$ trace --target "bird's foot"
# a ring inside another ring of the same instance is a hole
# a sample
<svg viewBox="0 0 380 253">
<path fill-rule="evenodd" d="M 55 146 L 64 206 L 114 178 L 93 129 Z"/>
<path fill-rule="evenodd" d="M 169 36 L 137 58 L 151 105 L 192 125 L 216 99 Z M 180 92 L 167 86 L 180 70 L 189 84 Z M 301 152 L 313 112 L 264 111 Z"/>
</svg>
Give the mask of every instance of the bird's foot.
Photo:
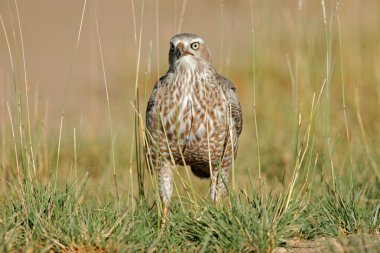
<svg viewBox="0 0 380 253">
<path fill-rule="evenodd" d="M 164 203 L 163 208 L 163 214 L 161 222 L 161 229 L 163 237 L 165 237 L 166 224 L 166 220 L 169 214 L 170 208 L 169 210 L 169 205 L 166 203 Z"/>
</svg>

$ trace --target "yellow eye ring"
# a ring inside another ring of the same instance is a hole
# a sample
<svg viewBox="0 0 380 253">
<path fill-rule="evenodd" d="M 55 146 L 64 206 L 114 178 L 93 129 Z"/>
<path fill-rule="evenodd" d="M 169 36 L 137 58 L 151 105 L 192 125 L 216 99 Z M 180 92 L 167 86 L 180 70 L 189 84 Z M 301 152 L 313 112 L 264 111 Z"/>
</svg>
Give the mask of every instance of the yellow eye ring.
<svg viewBox="0 0 380 253">
<path fill-rule="evenodd" d="M 198 42 L 195 42 L 191 43 L 191 48 L 194 50 L 198 50 L 200 46 L 200 43 Z"/>
</svg>

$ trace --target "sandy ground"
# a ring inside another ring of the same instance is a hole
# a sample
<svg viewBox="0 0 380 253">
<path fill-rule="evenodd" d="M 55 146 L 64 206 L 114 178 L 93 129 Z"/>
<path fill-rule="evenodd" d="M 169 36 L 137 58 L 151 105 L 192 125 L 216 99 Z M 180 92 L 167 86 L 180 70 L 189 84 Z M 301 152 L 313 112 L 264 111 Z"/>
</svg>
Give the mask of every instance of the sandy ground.
<svg viewBox="0 0 380 253">
<path fill-rule="evenodd" d="M 374 235 L 362 234 L 360 235 L 351 235 L 347 237 L 339 238 L 329 238 L 323 237 L 315 240 L 309 241 L 298 239 L 294 239 L 284 242 L 284 246 L 275 248 L 272 252 L 275 253 L 294 253 L 331 252 L 363 252 L 380 252 L 380 235 Z"/>
</svg>

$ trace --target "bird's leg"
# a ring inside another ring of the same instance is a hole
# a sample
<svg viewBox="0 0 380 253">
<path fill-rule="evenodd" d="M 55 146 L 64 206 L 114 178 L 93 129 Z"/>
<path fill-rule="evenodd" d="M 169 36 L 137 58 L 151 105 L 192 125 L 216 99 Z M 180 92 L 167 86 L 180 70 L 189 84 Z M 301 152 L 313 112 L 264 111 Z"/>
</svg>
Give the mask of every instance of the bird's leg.
<svg viewBox="0 0 380 253">
<path fill-rule="evenodd" d="M 167 217 L 169 214 L 169 202 L 170 204 L 173 189 L 172 180 L 172 172 L 170 164 L 168 161 L 164 161 L 162 165 L 158 171 L 158 176 L 159 192 L 161 200 L 163 204 L 163 213 L 161 225 L 162 232 L 164 232 L 166 227 L 166 221 Z"/>
<path fill-rule="evenodd" d="M 211 180 L 210 195 L 211 199 L 214 203 L 215 205 L 217 202 L 217 189 L 216 187 L 217 183 L 218 171 L 216 170 L 214 170 L 212 171 Z"/>
<path fill-rule="evenodd" d="M 229 171 L 231 167 L 233 159 L 233 151 L 231 142 L 228 136 L 227 137 L 227 144 L 225 147 L 224 153 L 219 162 L 217 166 L 213 166 L 212 170 L 211 181 L 211 198 L 215 204 L 217 204 L 227 192 L 228 181 Z"/>
<path fill-rule="evenodd" d="M 228 176 L 228 168 L 229 167 L 225 168 L 222 167 L 221 169 L 216 168 L 212 170 L 211 181 L 211 187 L 210 192 L 211 198 L 215 205 L 217 205 L 221 199 L 226 193 L 227 192 Z"/>
<path fill-rule="evenodd" d="M 168 203 L 164 203 L 163 206 L 163 214 L 161 222 L 161 230 L 163 234 L 165 233 L 166 225 L 166 218 L 168 217 L 170 209 L 169 210 L 169 205 Z"/>
</svg>

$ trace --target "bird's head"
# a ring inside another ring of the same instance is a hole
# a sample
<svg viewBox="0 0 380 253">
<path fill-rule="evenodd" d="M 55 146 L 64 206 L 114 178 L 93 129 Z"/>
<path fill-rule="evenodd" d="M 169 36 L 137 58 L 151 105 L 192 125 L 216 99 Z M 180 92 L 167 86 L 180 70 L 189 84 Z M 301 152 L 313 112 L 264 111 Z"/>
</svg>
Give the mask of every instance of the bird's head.
<svg viewBox="0 0 380 253">
<path fill-rule="evenodd" d="M 170 42 L 169 59 L 169 64 L 171 68 L 174 68 L 176 64 L 181 63 L 185 64 L 185 66 L 191 67 L 195 67 L 201 64 L 211 64 L 211 55 L 209 50 L 206 44 L 202 38 L 195 34 L 186 33 L 178 34 L 171 38 Z"/>
</svg>

